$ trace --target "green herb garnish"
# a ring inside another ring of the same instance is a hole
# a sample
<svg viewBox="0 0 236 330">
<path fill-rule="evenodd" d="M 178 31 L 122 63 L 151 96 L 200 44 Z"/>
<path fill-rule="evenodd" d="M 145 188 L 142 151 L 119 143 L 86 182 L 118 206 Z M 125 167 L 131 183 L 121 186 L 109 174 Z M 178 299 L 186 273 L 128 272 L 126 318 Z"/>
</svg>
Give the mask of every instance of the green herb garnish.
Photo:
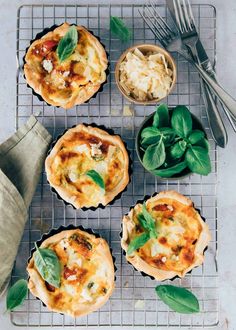
<svg viewBox="0 0 236 330">
<path fill-rule="evenodd" d="M 204 132 L 198 129 L 192 130 L 193 124 L 191 113 L 185 106 L 178 106 L 173 110 L 171 118 L 170 117 L 167 105 L 161 104 L 157 109 L 153 117 L 153 121 L 152 126 L 146 127 L 141 131 L 140 148 L 144 153 L 142 160 L 144 167 L 155 175 L 165 178 L 173 177 L 174 175 L 179 174 L 186 169 L 188 169 L 195 173 L 202 175 L 208 175 L 211 171 L 211 164 L 209 156 L 209 145 Z"/>
<path fill-rule="evenodd" d="M 157 238 L 158 234 L 157 228 L 155 220 L 147 210 L 145 203 L 144 203 L 142 207 L 142 212 L 138 214 L 137 218 L 141 226 L 144 230 L 145 232 L 138 236 L 133 239 L 130 243 L 127 250 L 127 254 L 130 254 L 141 247 L 151 238 Z"/>
<path fill-rule="evenodd" d="M 105 190 L 105 184 L 103 179 L 97 171 L 93 170 L 90 170 L 86 172 L 86 175 L 90 177 L 98 186 L 104 190 Z"/>
<path fill-rule="evenodd" d="M 128 247 L 127 252 L 128 255 L 133 253 L 136 250 L 143 246 L 150 238 L 150 234 L 147 232 L 145 232 L 140 235 L 134 238 L 130 243 Z"/>
<path fill-rule="evenodd" d="M 34 255 L 34 259 L 35 265 L 38 271 L 44 280 L 51 285 L 55 287 L 60 287 L 60 279 L 61 269 L 60 262 L 56 254 L 53 250 L 45 248 L 40 248 L 35 244 L 36 251 Z"/>
<path fill-rule="evenodd" d="M 27 295 L 28 289 L 28 284 L 26 280 L 22 279 L 20 279 L 8 290 L 6 300 L 6 306 L 7 310 L 11 310 L 10 311 L 21 305 L 25 299 Z"/>
<path fill-rule="evenodd" d="M 71 56 L 75 49 L 77 45 L 78 41 L 78 32 L 76 27 L 75 26 L 71 26 L 68 30 L 67 32 L 62 38 L 59 43 L 57 47 L 57 54 L 59 58 L 59 61 L 62 62 L 66 60 L 67 58 Z"/>
<path fill-rule="evenodd" d="M 130 29 L 128 29 L 122 19 L 119 18 L 115 16 L 111 16 L 110 19 L 110 27 L 111 33 L 118 37 L 121 41 L 126 41 L 130 40 L 132 34 L 131 33 Z"/>
<path fill-rule="evenodd" d="M 198 313 L 199 311 L 199 303 L 197 298 L 189 291 L 187 289 L 171 285 L 160 285 L 155 288 L 155 290 L 160 299 L 174 311 L 175 311 L 179 313 L 187 314 Z"/>
<path fill-rule="evenodd" d="M 187 164 L 191 171 L 199 174 L 206 175 L 210 173 L 211 169 L 211 165 L 209 155 L 207 150 L 199 146 L 190 146 L 187 151 L 185 157 Z"/>
<path fill-rule="evenodd" d="M 192 130 L 192 119 L 190 111 L 187 108 L 187 107 L 180 105 L 182 106 L 177 106 L 174 110 L 171 119 L 171 124 L 177 135 L 183 138 L 187 138 L 191 132 Z"/>
</svg>

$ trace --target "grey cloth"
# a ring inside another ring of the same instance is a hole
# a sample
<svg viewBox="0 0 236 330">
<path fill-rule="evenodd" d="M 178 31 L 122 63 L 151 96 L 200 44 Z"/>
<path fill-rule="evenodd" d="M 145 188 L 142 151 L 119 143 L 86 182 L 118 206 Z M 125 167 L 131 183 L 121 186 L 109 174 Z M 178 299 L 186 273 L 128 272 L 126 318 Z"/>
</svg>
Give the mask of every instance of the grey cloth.
<svg viewBox="0 0 236 330">
<path fill-rule="evenodd" d="M 0 295 L 3 291 L 7 284 L 14 262 L 27 218 L 27 211 L 30 204 L 37 185 L 49 145 L 51 140 L 51 136 L 45 128 L 38 122 L 34 116 L 31 116 L 24 126 L 20 128 L 17 132 L 2 144 L 0 146 L 0 266 Z"/>
</svg>

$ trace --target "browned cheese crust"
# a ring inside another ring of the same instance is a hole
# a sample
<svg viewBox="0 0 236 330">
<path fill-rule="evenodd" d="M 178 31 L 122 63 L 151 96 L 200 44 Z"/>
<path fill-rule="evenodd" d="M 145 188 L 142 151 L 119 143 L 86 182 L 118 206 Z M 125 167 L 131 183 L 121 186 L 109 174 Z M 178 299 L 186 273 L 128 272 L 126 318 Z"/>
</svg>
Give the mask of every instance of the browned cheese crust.
<svg viewBox="0 0 236 330">
<path fill-rule="evenodd" d="M 192 201 L 179 193 L 174 191 L 164 191 L 151 198 L 146 201 L 146 206 L 148 211 L 152 216 L 155 221 L 158 234 L 158 238 L 152 238 L 139 249 L 128 255 L 127 250 L 129 244 L 132 239 L 143 232 L 143 228 L 140 225 L 137 217 L 142 211 L 142 204 L 137 204 L 123 219 L 123 232 L 121 242 L 121 246 L 126 252 L 126 258 L 137 270 L 142 271 L 160 281 L 173 278 L 174 276 L 184 277 L 186 273 L 203 263 L 204 257 L 203 253 L 211 238 L 209 228 L 193 205 Z"/>
<path fill-rule="evenodd" d="M 56 51 L 57 46 L 60 40 L 66 33 L 70 26 L 67 22 L 47 33 L 40 39 L 34 41 L 29 48 L 26 54 L 25 59 L 24 72 L 27 82 L 37 94 L 41 95 L 44 100 L 49 104 L 55 106 L 60 106 L 67 109 L 85 102 L 93 96 L 99 89 L 101 85 L 106 79 L 106 75 L 105 71 L 107 68 L 108 62 L 106 53 L 103 47 L 96 37 L 95 37 L 82 26 L 77 26 L 78 34 L 78 44 L 73 54 L 60 64 Z"/>
<path fill-rule="evenodd" d="M 109 247 L 106 241 L 101 238 L 97 238 L 93 235 L 78 229 L 73 230 L 65 230 L 48 238 L 41 244 L 40 248 L 51 248 L 57 255 L 61 264 L 61 283 L 58 289 L 46 283 L 39 273 L 34 263 L 34 254 L 28 264 L 27 269 L 29 276 L 28 286 L 31 293 L 45 304 L 49 310 L 66 314 L 75 317 L 85 315 L 98 309 L 107 302 L 113 291 L 114 287 L 114 267 L 112 258 Z"/>
<path fill-rule="evenodd" d="M 68 130 L 57 142 L 46 159 L 45 163 L 47 178 L 50 184 L 64 200 L 71 204 L 76 208 L 88 207 L 97 207 L 99 204 L 106 205 L 110 202 L 121 192 L 125 189 L 129 181 L 129 157 L 123 142 L 119 136 L 109 134 L 105 131 L 101 129 L 80 124 L 73 128 Z M 102 177 L 105 184 L 105 190 L 101 189 L 90 177 L 85 174 L 90 170 L 95 170 Z"/>
</svg>

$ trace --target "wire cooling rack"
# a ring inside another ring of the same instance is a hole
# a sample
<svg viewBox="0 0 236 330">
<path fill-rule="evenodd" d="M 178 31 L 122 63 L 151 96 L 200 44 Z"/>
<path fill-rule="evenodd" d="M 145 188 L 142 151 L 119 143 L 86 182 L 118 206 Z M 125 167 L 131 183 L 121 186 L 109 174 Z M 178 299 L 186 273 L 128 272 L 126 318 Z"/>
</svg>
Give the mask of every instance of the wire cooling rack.
<svg viewBox="0 0 236 330">
<path fill-rule="evenodd" d="M 175 56 L 178 68 L 178 80 L 175 88 L 166 101 L 171 106 L 182 104 L 187 105 L 193 113 L 200 118 L 208 134 L 211 148 L 212 173 L 206 177 L 196 175 L 176 181 L 171 180 L 161 181 L 145 171 L 139 162 L 134 149 L 134 140 L 138 128 L 145 117 L 155 110 L 154 106 L 131 105 L 119 93 L 114 80 L 114 66 L 122 51 L 131 45 L 141 43 L 155 43 L 156 41 L 152 33 L 141 19 L 138 10 L 143 8 L 137 5 L 94 5 L 90 6 L 64 5 L 24 5 L 18 9 L 17 28 L 17 59 L 19 66 L 17 77 L 16 127 L 21 126 L 33 113 L 55 138 L 66 128 L 81 122 L 102 124 L 112 128 L 121 136 L 127 144 L 133 158 L 133 175 L 127 190 L 114 205 L 94 211 L 81 211 L 65 205 L 52 194 L 43 171 L 29 211 L 29 217 L 21 243 L 13 272 L 13 281 L 20 277 L 26 277 L 26 265 L 33 242 L 53 227 L 72 224 L 79 225 L 98 231 L 111 245 L 116 261 L 116 288 L 108 303 L 98 311 L 84 317 L 74 319 L 60 314 L 49 312 L 40 301 L 29 295 L 24 304 L 11 313 L 11 322 L 20 326 L 125 326 L 149 326 L 190 328 L 215 326 L 218 322 L 218 312 L 219 306 L 218 297 L 217 252 L 217 204 L 216 195 L 217 173 L 217 153 L 215 145 L 209 133 L 209 128 L 202 99 L 198 74 L 183 58 Z M 158 283 L 134 271 L 131 265 L 127 263 L 121 252 L 119 232 L 122 217 L 136 201 L 145 195 L 171 188 L 190 197 L 206 219 L 211 231 L 212 239 L 206 252 L 204 265 L 195 269 L 182 280 L 176 279 L 171 283 L 189 288 L 199 298 L 201 310 L 199 314 L 183 315 L 172 312 L 157 298 L 154 288 Z M 25 50 L 37 33 L 54 24 L 60 24 L 65 21 L 83 25 L 100 37 L 109 54 L 110 74 L 102 92 L 97 94 L 96 98 L 92 98 L 89 103 L 77 106 L 67 111 L 47 105 L 37 99 L 26 85 L 21 69 Z M 216 15 L 214 7 L 207 5 L 193 5 L 193 11 L 202 41 L 210 57 L 214 61 L 215 53 Z M 110 14 L 121 17 L 132 30 L 132 40 L 128 43 L 122 43 L 110 34 L 109 25 Z M 159 6 L 158 10 L 165 19 L 169 20 L 165 6 Z M 136 304 L 138 300 L 142 301 L 140 310 Z"/>
</svg>

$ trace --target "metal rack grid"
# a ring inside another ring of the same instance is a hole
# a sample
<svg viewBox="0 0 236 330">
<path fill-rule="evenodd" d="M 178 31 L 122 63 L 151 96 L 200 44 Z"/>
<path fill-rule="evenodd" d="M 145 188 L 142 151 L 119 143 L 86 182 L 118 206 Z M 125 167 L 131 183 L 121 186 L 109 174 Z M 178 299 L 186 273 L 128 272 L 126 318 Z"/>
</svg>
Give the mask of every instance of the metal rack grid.
<svg viewBox="0 0 236 330">
<path fill-rule="evenodd" d="M 133 174 L 128 189 L 114 205 L 94 211 L 79 211 L 65 205 L 52 194 L 43 171 L 29 211 L 29 219 L 26 225 L 13 272 L 13 281 L 22 276 L 26 277 L 25 267 L 33 242 L 50 229 L 62 225 L 74 224 L 92 228 L 106 238 L 112 247 L 118 269 L 116 275 L 116 288 L 108 303 L 99 310 L 85 317 L 74 319 L 60 314 L 49 312 L 40 301 L 30 295 L 23 305 L 10 314 L 12 323 L 21 326 L 119 326 L 155 326 L 189 328 L 215 326 L 218 322 L 218 312 L 219 308 L 218 295 L 217 252 L 217 201 L 216 196 L 217 174 L 217 154 L 216 147 L 209 133 L 209 128 L 201 95 L 198 73 L 183 58 L 174 55 L 178 68 L 178 80 L 175 88 L 166 101 L 169 105 L 186 104 L 202 121 L 208 134 L 211 148 L 212 173 L 206 177 L 196 175 L 177 181 L 169 180 L 161 181 L 145 171 L 139 162 L 134 149 L 134 140 L 138 127 L 146 116 L 155 110 L 154 106 L 131 105 L 119 93 L 114 80 L 114 66 L 122 51 L 131 45 L 144 42 L 155 43 L 155 37 L 141 19 L 138 10 L 143 7 L 136 5 L 24 5 L 18 9 L 17 28 L 17 58 L 19 66 L 17 77 L 16 116 L 16 127 L 21 126 L 33 113 L 55 138 L 66 128 L 81 122 L 102 124 L 113 128 L 126 142 L 131 153 L 133 161 Z M 136 201 L 145 195 L 171 188 L 190 197 L 206 219 L 211 231 L 212 239 L 205 255 L 205 263 L 194 270 L 183 279 L 175 279 L 172 284 L 181 285 L 192 290 L 199 298 L 201 309 L 199 314 L 183 315 L 172 312 L 157 298 L 154 288 L 158 283 L 136 272 L 126 261 L 121 252 L 119 235 L 121 218 Z M 40 31 L 55 24 L 60 24 L 65 21 L 83 25 L 99 36 L 109 54 L 110 74 L 102 92 L 97 94 L 96 98 L 92 98 L 89 103 L 77 106 L 67 111 L 47 105 L 37 99 L 26 85 L 22 72 L 22 59 L 31 39 Z M 216 15 L 214 7 L 207 5 L 193 5 L 193 11 L 201 38 L 212 61 L 214 61 L 216 48 Z M 109 33 L 109 15 L 121 16 L 133 32 L 131 42 L 123 44 Z M 159 5 L 157 10 L 168 20 L 166 6 Z M 144 300 L 144 305 L 142 309 L 135 308 L 136 300 Z"/>
</svg>

